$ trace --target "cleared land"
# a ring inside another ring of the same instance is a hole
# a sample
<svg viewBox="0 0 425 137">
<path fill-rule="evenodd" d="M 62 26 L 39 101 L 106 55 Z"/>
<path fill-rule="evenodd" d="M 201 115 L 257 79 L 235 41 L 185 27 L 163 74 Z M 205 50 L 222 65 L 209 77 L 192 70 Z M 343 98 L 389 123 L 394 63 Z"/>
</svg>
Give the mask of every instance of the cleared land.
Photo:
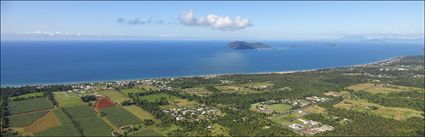
<svg viewBox="0 0 425 137">
<path fill-rule="evenodd" d="M 288 125 L 296 123 L 301 124 L 302 124 L 302 122 L 297 120 L 294 120 L 297 118 L 301 116 L 301 115 L 297 113 L 292 113 L 294 114 L 287 115 L 273 116 L 269 118 L 272 121 L 279 124 Z"/>
<path fill-rule="evenodd" d="M 357 100 L 345 99 L 339 103 L 334 105 L 334 107 L 345 109 L 353 110 L 361 112 L 369 112 L 386 118 L 390 118 L 398 120 L 405 120 L 411 117 L 423 117 L 421 114 L 424 112 L 417 111 L 412 109 L 396 107 L 388 107 L 373 103 L 370 103 L 364 100 L 359 99 Z M 376 107 L 376 109 L 372 109 L 372 107 Z"/>
<path fill-rule="evenodd" d="M 182 91 L 191 95 L 201 96 L 203 97 L 208 96 L 214 93 L 208 90 L 204 87 L 195 87 L 193 88 L 187 88 L 182 90 Z"/>
<path fill-rule="evenodd" d="M 79 118 L 74 120 L 80 125 L 84 136 L 113 136 L 109 133 L 111 133 L 113 129 L 106 124 L 101 118 L 97 117 L 89 117 L 85 118 Z"/>
<path fill-rule="evenodd" d="M 106 97 L 101 96 L 103 97 L 100 97 L 99 101 L 97 101 L 94 107 L 94 110 L 97 111 L 103 108 L 112 107 L 117 105 L 108 98 Z"/>
<path fill-rule="evenodd" d="M 195 107 L 199 105 L 198 103 L 194 101 L 190 101 L 186 99 L 176 99 L 172 101 L 169 101 L 170 104 L 168 105 L 164 105 L 159 107 L 162 109 L 170 109 L 174 108 L 187 107 Z"/>
<path fill-rule="evenodd" d="M 213 136 L 230 136 L 230 131 L 229 129 L 218 124 L 214 124 L 212 127 L 211 134 Z"/>
<path fill-rule="evenodd" d="M 45 97 L 40 97 L 38 98 L 30 99 L 18 101 L 14 101 L 10 102 L 9 107 L 10 114 L 12 115 L 20 113 L 30 112 L 33 111 L 44 110 L 48 109 L 53 108 L 53 106 L 51 102 Z"/>
<path fill-rule="evenodd" d="M 71 116 L 72 118 L 76 118 L 93 117 L 97 117 L 96 113 L 88 106 L 86 105 L 78 105 L 76 106 L 64 107 L 64 111 L 68 112 Z"/>
<path fill-rule="evenodd" d="M 134 115 L 125 109 L 121 107 L 117 106 L 113 107 L 110 107 L 102 109 L 101 112 L 107 114 L 103 117 L 105 117 L 117 127 L 119 127 L 127 125 L 137 124 L 142 123 L 142 121 Z"/>
<path fill-rule="evenodd" d="M 313 106 L 310 106 L 304 109 L 305 112 L 310 113 L 325 114 L 326 113 L 326 109 L 316 105 L 311 105 Z"/>
<path fill-rule="evenodd" d="M 25 127 L 29 125 L 47 113 L 49 111 L 36 111 L 38 112 L 33 112 L 21 114 L 9 117 L 10 127 Z"/>
<path fill-rule="evenodd" d="M 80 97 L 75 94 L 76 93 L 60 92 L 52 92 L 54 93 L 54 97 L 60 106 L 65 107 L 67 106 L 82 105 L 83 103 Z"/>
<path fill-rule="evenodd" d="M 292 110 L 292 106 L 291 106 L 287 104 L 273 104 L 271 105 L 264 105 L 265 107 L 274 111 L 275 112 L 281 113 L 285 113 L 290 111 L 291 108 Z M 254 103 L 256 104 L 252 104 L 250 109 L 251 111 L 260 112 L 260 110 L 259 110 L 255 107 L 262 104 L 259 103 Z"/>
<path fill-rule="evenodd" d="M 40 118 L 31 124 L 30 126 L 26 127 L 27 130 L 33 133 L 34 133 L 49 129 L 50 128 L 56 127 L 61 125 L 61 124 L 58 118 L 56 117 L 55 112 L 51 111 L 50 111 L 44 115 Z"/>
<path fill-rule="evenodd" d="M 409 87 L 403 86 L 399 86 L 380 84 L 368 83 L 364 83 L 362 84 L 358 84 L 347 87 L 347 89 L 350 89 L 356 91 L 366 91 L 372 93 L 396 93 L 406 91 L 419 91 L 423 92 L 424 90 L 420 88 Z"/>
<path fill-rule="evenodd" d="M 161 89 L 155 86 L 147 85 L 138 85 L 138 86 L 131 88 L 120 89 L 120 91 L 121 91 L 128 94 L 129 93 L 140 93 L 153 90 L 157 90 Z"/>
<path fill-rule="evenodd" d="M 150 113 L 137 106 L 133 105 L 129 106 L 123 106 L 124 110 L 125 109 L 134 115 L 141 120 L 150 119 L 155 120 L 155 117 Z"/>
<path fill-rule="evenodd" d="M 56 109 L 58 110 L 54 110 L 54 112 L 56 116 L 59 120 L 61 125 L 56 127 L 50 128 L 46 130 L 41 131 L 36 133 L 33 133 L 37 136 L 81 136 L 81 135 L 78 130 L 73 124 L 71 120 L 61 109 Z"/>
<path fill-rule="evenodd" d="M 160 133 L 154 130 L 150 129 L 143 129 L 145 130 L 141 130 L 137 132 L 132 133 L 128 136 L 151 136 L 149 137 L 156 136 L 154 137 L 159 136 L 165 136 Z"/>
<path fill-rule="evenodd" d="M 113 101 L 117 103 L 120 103 L 127 100 L 131 100 L 127 95 L 121 92 L 113 90 L 106 90 L 102 91 L 98 91 L 98 93 L 99 93 L 106 96 L 112 100 Z"/>
</svg>

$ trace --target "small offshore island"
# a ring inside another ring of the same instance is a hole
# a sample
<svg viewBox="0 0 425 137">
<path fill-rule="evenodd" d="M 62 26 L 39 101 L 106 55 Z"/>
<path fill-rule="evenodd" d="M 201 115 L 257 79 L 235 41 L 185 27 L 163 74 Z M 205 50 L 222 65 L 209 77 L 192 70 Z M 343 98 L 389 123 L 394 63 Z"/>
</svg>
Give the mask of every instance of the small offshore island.
<svg viewBox="0 0 425 137">
<path fill-rule="evenodd" d="M 230 42 L 228 45 L 230 48 L 239 50 L 254 49 L 266 49 L 271 48 L 271 47 L 265 44 L 258 42 L 253 43 L 249 43 L 244 41 L 232 41 L 234 42 Z"/>
<path fill-rule="evenodd" d="M 367 64 L 337 68 L 281 73 L 214 75 L 202 76 L 107 82 L 55 85 L 11 87 L 1 88 L 2 100 L 1 118 L 2 136 L 160 136 L 314 136 L 424 136 L 424 56 L 406 56 Z"/>
</svg>

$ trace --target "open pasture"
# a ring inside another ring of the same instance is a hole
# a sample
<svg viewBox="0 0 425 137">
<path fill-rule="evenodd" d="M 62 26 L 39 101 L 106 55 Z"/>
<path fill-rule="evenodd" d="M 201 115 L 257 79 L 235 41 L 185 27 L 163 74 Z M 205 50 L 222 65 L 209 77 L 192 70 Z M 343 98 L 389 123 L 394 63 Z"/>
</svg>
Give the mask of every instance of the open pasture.
<svg viewBox="0 0 425 137">
<path fill-rule="evenodd" d="M 45 97 L 41 97 L 37 98 L 30 99 L 18 101 L 13 101 L 9 103 L 9 110 L 11 115 L 28 112 L 34 111 L 45 110 L 53 108 L 53 104 Z"/>
<path fill-rule="evenodd" d="M 425 90 L 418 88 L 409 87 L 403 86 L 399 86 L 380 84 L 368 83 L 364 83 L 362 84 L 358 84 L 347 87 L 347 89 L 350 89 L 356 91 L 366 91 L 372 93 L 385 93 L 383 94 L 390 93 L 396 93 L 406 91 L 421 91 L 423 92 Z"/>
<path fill-rule="evenodd" d="M 154 130 L 149 128 L 150 129 L 144 129 L 130 134 L 129 136 L 142 136 L 157 137 L 161 137 L 165 136 L 160 133 Z"/>
<path fill-rule="evenodd" d="M 326 109 L 317 105 L 314 105 L 310 106 L 304 109 L 303 111 L 307 112 L 308 113 L 324 114 L 326 113 Z"/>
<path fill-rule="evenodd" d="M 116 107 L 110 107 L 102 109 L 101 112 L 107 115 L 103 116 L 107 119 L 117 127 L 119 127 L 127 125 L 138 124 L 142 123 L 142 121 L 137 117 L 130 112 L 123 108 L 118 106 L 114 106 Z"/>
<path fill-rule="evenodd" d="M 216 88 L 220 91 L 224 93 L 231 93 L 244 94 L 261 93 L 261 91 L 254 90 L 250 88 L 246 88 L 242 86 L 230 85 L 226 86 L 216 86 Z"/>
<path fill-rule="evenodd" d="M 186 99 L 176 99 L 170 102 L 170 101 L 168 102 L 171 104 L 167 105 L 163 105 L 159 107 L 162 109 L 170 109 L 174 108 L 187 107 L 195 107 L 199 105 L 200 104 L 194 101 L 190 101 Z"/>
<path fill-rule="evenodd" d="M 292 113 L 294 114 L 284 115 L 280 115 L 269 117 L 270 120 L 276 123 L 286 125 L 294 124 L 295 123 L 302 124 L 302 122 L 297 120 L 295 120 L 301 116 L 301 115 L 297 113 Z"/>
<path fill-rule="evenodd" d="M 359 99 L 357 100 L 345 99 L 339 103 L 333 106 L 339 108 L 344 109 L 353 110 L 361 112 L 366 112 L 371 113 L 387 118 L 391 118 L 397 120 L 405 120 L 411 117 L 423 117 L 422 114 L 424 112 L 417 111 L 412 109 L 396 107 L 388 107 L 373 103 L 370 103 L 364 100 Z M 372 107 L 376 107 L 376 109 L 372 109 Z"/>
<path fill-rule="evenodd" d="M 161 89 L 155 86 L 147 85 L 140 85 L 130 88 L 124 88 L 119 90 L 127 94 L 132 93 L 140 93 L 148 91 L 157 90 Z"/>
</svg>

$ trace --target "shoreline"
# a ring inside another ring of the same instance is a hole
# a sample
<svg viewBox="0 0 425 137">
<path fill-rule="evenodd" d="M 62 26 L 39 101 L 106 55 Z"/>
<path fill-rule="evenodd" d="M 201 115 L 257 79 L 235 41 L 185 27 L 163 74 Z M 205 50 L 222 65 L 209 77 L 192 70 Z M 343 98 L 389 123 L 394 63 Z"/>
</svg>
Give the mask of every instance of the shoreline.
<svg viewBox="0 0 425 137">
<path fill-rule="evenodd" d="M 260 72 L 234 73 L 230 73 L 212 74 L 196 75 L 176 76 L 155 77 L 145 78 L 126 79 L 118 80 L 108 80 L 90 81 L 70 82 L 62 82 L 42 83 L 38 84 L 12 85 L 5 85 L 4 87 L 2 84 L 0 88 L 8 88 L 8 87 L 12 88 L 30 86 L 40 86 L 61 85 L 74 85 L 78 84 L 95 83 L 114 82 L 135 81 L 139 80 L 160 79 L 181 78 L 185 78 L 202 77 L 204 78 L 207 77 L 225 76 L 230 75 L 239 75 L 260 74 L 287 74 L 300 73 L 317 71 L 327 69 L 332 69 L 348 67 L 364 67 L 366 66 L 378 64 L 392 61 L 396 59 L 400 59 L 404 57 L 405 56 L 397 56 L 393 57 L 368 63 L 352 65 L 333 67 L 324 68 L 312 69 L 294 70 L 284 71 L 272 71 Z"/>
</svg>

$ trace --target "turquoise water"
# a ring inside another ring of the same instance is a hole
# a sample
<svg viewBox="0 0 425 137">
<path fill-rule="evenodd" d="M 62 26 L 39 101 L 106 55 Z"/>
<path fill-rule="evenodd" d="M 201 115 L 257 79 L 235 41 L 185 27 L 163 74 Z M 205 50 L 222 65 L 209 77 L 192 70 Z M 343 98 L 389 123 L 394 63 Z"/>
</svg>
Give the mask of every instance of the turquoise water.
<svg viewBox="0 0 425 137">
<path fill-rule="evenodd" d="M 36 84 L 71 83 L 81 82 L 138 79 L 161 77 L 166 77 L 213 74 L 267 72 L 300 70 L 325 68 L 361 64 L 385 59 L 396 56 L 409 55 L 424 55 L 423 44 L 400 44 L 378 43 L 338 43 L 336 47 L 314 42 L 261 41 L 274 49 L 258 50 L 238 50 L 230 49 L 225 45 L 230 41 L 1 41 L 1 86 L 12 86 Z"/>
</svg>

